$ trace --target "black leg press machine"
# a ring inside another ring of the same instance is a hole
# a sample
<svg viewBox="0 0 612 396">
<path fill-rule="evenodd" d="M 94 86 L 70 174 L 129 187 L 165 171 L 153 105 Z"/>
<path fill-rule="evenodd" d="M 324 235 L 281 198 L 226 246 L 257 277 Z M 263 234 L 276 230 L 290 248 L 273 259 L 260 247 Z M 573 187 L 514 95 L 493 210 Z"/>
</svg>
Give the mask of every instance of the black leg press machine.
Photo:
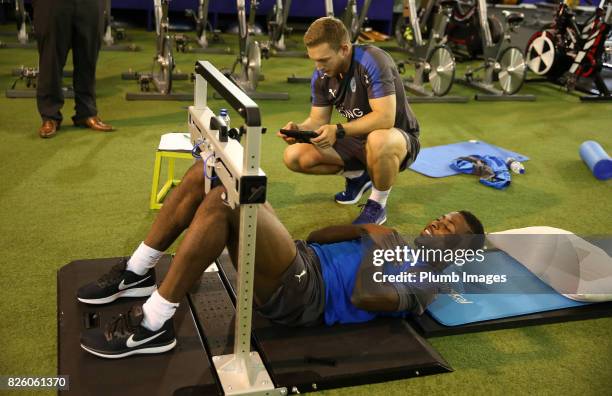
<svg viewBox="0 0 612 396">
<path fill-rule="evenodd" d="M 259 108 L 248 96 L 207 61 L 196 62 L 195 104 L 189 107 L 189 125 L 192 137 L 206 155 L 215 157 L 206 163 L 226 187 L 229 203 L 240 208 L 241 223 L 237 272 L 225 253 L 218 258 L 215 271 L 204 273 L 200 281 L 182 301 L 175 315 L 177 347 L 167 353 L 156 355 L 138 355 L 123 359 L 112 360 L 97 358 L 80 348 L 80 334 L 83 329 L 99 326 L 134 305 L 135 299 L 121 299 L 112 304 L 92 307 L 79 303 L 76 298 L 77 288 L 107 271 L 119 259 L 99 259 L 70 262 L 58 271 L 58 374 L 70 376 L 70 389 L 62 392 L 78 395 L 284 395 L 448 372 L 452 370 L 439 354 L 405 320 L 384 318 L 364 324 L 294 328 L 277 325 L 259 316 L 252 308 L 256 218 L 259 204 L 266 201 L 266 176 L 259 167 L 262 128 Z M 209 85 L 229 103 L 245 121 L 241 130 L 229 130 L 207 105 L 206 94 Z M 164 277 L 172 261 L 168 255 L 156 266 L 160 279 Z M 238 142 L 243 133 L 246 137 L 244 147 Z M 208 178 L 206 189 L 211 188 Z"/>
</svg>

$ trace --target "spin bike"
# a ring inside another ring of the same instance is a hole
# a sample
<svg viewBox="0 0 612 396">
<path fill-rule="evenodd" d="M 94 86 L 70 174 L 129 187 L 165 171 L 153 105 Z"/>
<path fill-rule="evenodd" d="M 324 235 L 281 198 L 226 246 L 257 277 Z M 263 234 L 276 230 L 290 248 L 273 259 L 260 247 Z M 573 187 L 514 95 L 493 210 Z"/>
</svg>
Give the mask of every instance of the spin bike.
<svg viewBox="0 0 612 396">
<path fill-rule="evenodd" d="M 126 39 L 125 29 L 113 27 L 113 20 L 111 12 L 111 0 L 105 0 L 104 19 L 104 32 L 102 40 L 103 45 L 100 50 L 121 51 L 140 51 L 140 48 L 134 44 L 117 44 L 116 41 L 121 41 Z"/>
<path fill-rule="evenodd" d="M 24 0 L 15 0 L 15 15 L 17 22 L 17 43 L 10 43 L 0 42 L 0 48 L 36 48 L 36 44 L 29 41 L 30 36 L 32 32 L 29 32 L 28 25 L 32 26 L 31 20 L 29 15 L 25 9 Z M 0 3 L 4 3 L 1 0 Z"/>
<path fill-rule="evenodd" d="M 348 30 L 351 43 L 355 43 L 358 39 L 361 33 L 363 25 L 370 7 L 372 0 L 365 0 L 362 7 L 361 12 L 358 12 L 357 5 L 357 0 L 348 0 L 348 2 L 342 17 L 342 20 Z"/>
<path fill-rule="evenodd" d="M 510 44 L 510 33 L 522 23 L 524 17 L 523 13 L 503 11 L 505 21 L 502 35 L 496 42 L 493 38 L 489 23 L 486 0 L 478 0 L 476 5 L 484 60 L 483 65 L 476 68 L 468 67 L 464 78 L 456 80 L 463 84 L 479 90 L 485 93 L 475 95 L 475 100 L 492 101 L 535 101 L 535 95 L 516 95 L 522 86 L 526 77 L 527 67 L 522 50 Z M 478 71 L 483 71 L 484 76 L 480 78 L 475 75 Z"/>
<path fill-rule="evenodd" d="M 185 10 L 185 15 L 194 19 L 196 30 L 196 40 L 199 46 L 200 47 L 192 47 L 188 45 L 189 39 L 184 35 L 176 35 L 175 38 L 177 51 L 181 52 L 198 53 L 231 54 L 232 52 L 231 48 L 227 46 L 223 47 L 211 47 L 210 43 L 217 43 L 222 45 L 223 41 L 219 35 L 220 31 L 212 28 L 208 20 L 208 13 L 210 0 L 199 0 L 197 12 L 191 9 Z M 207 30 L 209 27 L 212 34 L 212 40 L 209 42 L 207 35 Z"/>
<path fill-rule="evenodd" d="M 424 39 L 421 33 L 421 27 L 422 23 L 417 12 L 416 0 L 407 0 L 410 15 L 415 17 L 410 18 L 410 26 L 413 48 L 412 54 L 416 72 L 414 78 L 404 82 L 405 89 L 418 96 L 410 99 L 411 102 L 467 102 L 469 98 L 458 96 L 446 96 L 453 84 L 456 66 L 453 54 L 445 43 L 445 32 L 456 0 L 447 0 L 431 1 L 428 5 L 436 3 L 436 10 L 433 16 L 433 24 L 429 32 L 429 39 Z M 403 74 L 406 62 L 398 62 L 398 68 Z M 425 87 L 426 82 L 430 85 L 430 89 Z"/>
<path fill-rule="evenodd" d="M 297 76 L 294 74 L 290 75 L 292 76 L 287 77 L 287 82 L 290 83 L 302 83 L 306 84 L 311 82 L 311 77 L 301 77 Z M 330 17 L 334 17 L 333 1 L 331 0 L 325 0 L 325 16 Z"/>
<path fill-rule="evenodd" d="M 121 74 L 123 79 L 137 79 L 141 92 L 137 93 L 126 93 L 126 100 L 173 100 L 190 101 L 194 99 L 192 93 L 178 93 L 172 92 L 172 85 L 174 80 L 187 80 L 189 75 L 180 73 L 174 73 L 175 65 L 172 48 L 173 41 L 169 31 L 168 5 L 170 0 L 154 0 L 154 9 L 156 25 L 157 45 L 157 51 L 153 60 L 153 64 L 151 73 L 136 73 L 130 72 Z"/>
<path fill-rule="evenodd" d="M 249 18 L 247 23 L 245 0 L 237 0 L 239 36 L 239 54 L 232 67 L 231 71 L 227 73 L 229 78 L 249 96 L 253 99 L 272 100 L 289 100 L 289 95 L 285 92 L 256 92 L 261 73 L 261 68 L 262 48 L 250 33 L 254 25 L 256 9 L 258 4 L 258 0 L 251 0 Z M 267 56 L 268 49 L 264 47 L 264 56 Z"/>
<path fill-rule="evenodd" d="M 307 57 L 306 51 L 287 51 L 285 39 L 291 32 L 293 29 L 287 26 L 287 21 L 289 14 L 292 0 L 276 0 L 275 4 L 273 7 L 272 12 L 268 19 L 268 32 L 270 40 L 270 46 L 273 52 L 272 55 L 279 57 Z"/>
<path fill-rule="evenodd" d="M 564 85 L 569 92 L 575 88 L 591 95 L 579 98 L 584 101 L 608 101 L 612 98 L 611 89 L 606 82 L 606 77 L 612 78 L 610 71 L 605 65 L 607 48 L 606 40 L 610 32 L 612 21 L 612 0 L 601 0 L 593 15 L 580 26 L 576 21 L 576 15 L 566 2 L 561 2 L 556 10 L 552 25 L 533 34 L 527 45 L 526 55 L 529 68 L 535 74 L 544 78 L 543 80 Z M 543 79 L 531 79 L 538 82 Z"/>
<path fill-rule="evenodd" d="M 36 67 L 31 67 L 21 66 L 21 67 L 12 71 L 13 76 L 17 77 L 11 86 L 11 88 L 6 90 L 5 94 L 7 98 L 36 98 L 39 69 Z M 62 93 L 64 98 L 74 98 L 74 91 L 72 86 L 62 86 Z M 64 70 L 63 77 L 72 78 L 72 71 L 68 71 Z"/>
</svg>

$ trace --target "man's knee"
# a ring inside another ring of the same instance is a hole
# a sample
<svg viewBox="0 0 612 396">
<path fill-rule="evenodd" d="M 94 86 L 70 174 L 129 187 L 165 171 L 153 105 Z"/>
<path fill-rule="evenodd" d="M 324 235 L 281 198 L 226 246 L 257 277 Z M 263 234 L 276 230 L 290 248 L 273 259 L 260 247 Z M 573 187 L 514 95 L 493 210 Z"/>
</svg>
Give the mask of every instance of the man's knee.
<svg viewBox="0 0 612 396">
<path fill-rule="evenodd" d="M 299 144 L 295 144 L 287 147 L 284 152 L 283 160 L 286 166 L 291 170 L 295 172 L 303 172 L 312 167 L 318 164 L 317 163 L 316 159 L 314 159 L 312 154 L 306 149 Z"/>
<path fill-rule="evenodd" d="M 201 186 L 203 189 L 204 183 L 203 165 L 199 160 L 187 170 L 180 183 L 190 186 L 194 186 L 194 188 L 197 186 Z"/>
<path fill-rule="evenodd" d="M 400 131 L 394 128 L 389 129 L 375 130 L 368 134 L 366 145 L 367 156 L 377 158 L 397 156 L 400 160 L 404 158 L 408 150 L 406 142 Z"/>
</svg>

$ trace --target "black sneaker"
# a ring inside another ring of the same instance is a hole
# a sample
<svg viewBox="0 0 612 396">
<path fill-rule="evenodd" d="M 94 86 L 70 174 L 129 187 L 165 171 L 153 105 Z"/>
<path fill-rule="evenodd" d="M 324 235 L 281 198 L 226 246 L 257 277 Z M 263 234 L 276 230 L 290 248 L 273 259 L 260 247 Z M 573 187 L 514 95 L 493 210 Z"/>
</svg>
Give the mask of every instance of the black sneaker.
<svg viewBox="0 0 612 396">
<path fill-rule="evenodd" d="M 157 354 L 172 350 L 176 345 L 176 341 L 172 318 L 168 319 L 158 331 L 151 331 L 140 325 L 143 318 L 142 306 L 136 304 L 125 314 L 121 314 L 103 327 L 87 330 L 81 334 L 81 347 L 88 352 L 100 357 L 109 358 L 121 358 L 136 354 Z"/>
<path fill-rule="evenodd" d="M 122 259 L 121 262 L 112 267 L 111 271 L 103 276 L 95 282 L 90 283 L 80 288 L 77 292 L 77 299 L 83 303 L 92 304 L 104 304 L 112 302 L 121 297 L 145 297 L 151 295 L 156 289 L 156 278 L 154 268 L 151 268 L 148 272 L 141 276 L 127 270 L 126 271 L 127 259 Z"/>
</svg>

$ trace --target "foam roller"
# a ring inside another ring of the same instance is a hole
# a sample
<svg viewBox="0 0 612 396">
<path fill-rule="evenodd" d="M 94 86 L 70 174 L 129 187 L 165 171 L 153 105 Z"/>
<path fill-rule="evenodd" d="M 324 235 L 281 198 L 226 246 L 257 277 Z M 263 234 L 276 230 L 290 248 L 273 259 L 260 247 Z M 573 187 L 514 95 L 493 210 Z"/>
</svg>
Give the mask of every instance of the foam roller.
<svg viewBox="0 0 612 396">
<path fill-rule="evenodd" d="M 600 180 L 606 180 L 612 177 L 612 159 L 596 141 L 586 141 L 581 144 L 579 152 L 582 159 L 587 165 L 595 177 Z"/>
</svg>

